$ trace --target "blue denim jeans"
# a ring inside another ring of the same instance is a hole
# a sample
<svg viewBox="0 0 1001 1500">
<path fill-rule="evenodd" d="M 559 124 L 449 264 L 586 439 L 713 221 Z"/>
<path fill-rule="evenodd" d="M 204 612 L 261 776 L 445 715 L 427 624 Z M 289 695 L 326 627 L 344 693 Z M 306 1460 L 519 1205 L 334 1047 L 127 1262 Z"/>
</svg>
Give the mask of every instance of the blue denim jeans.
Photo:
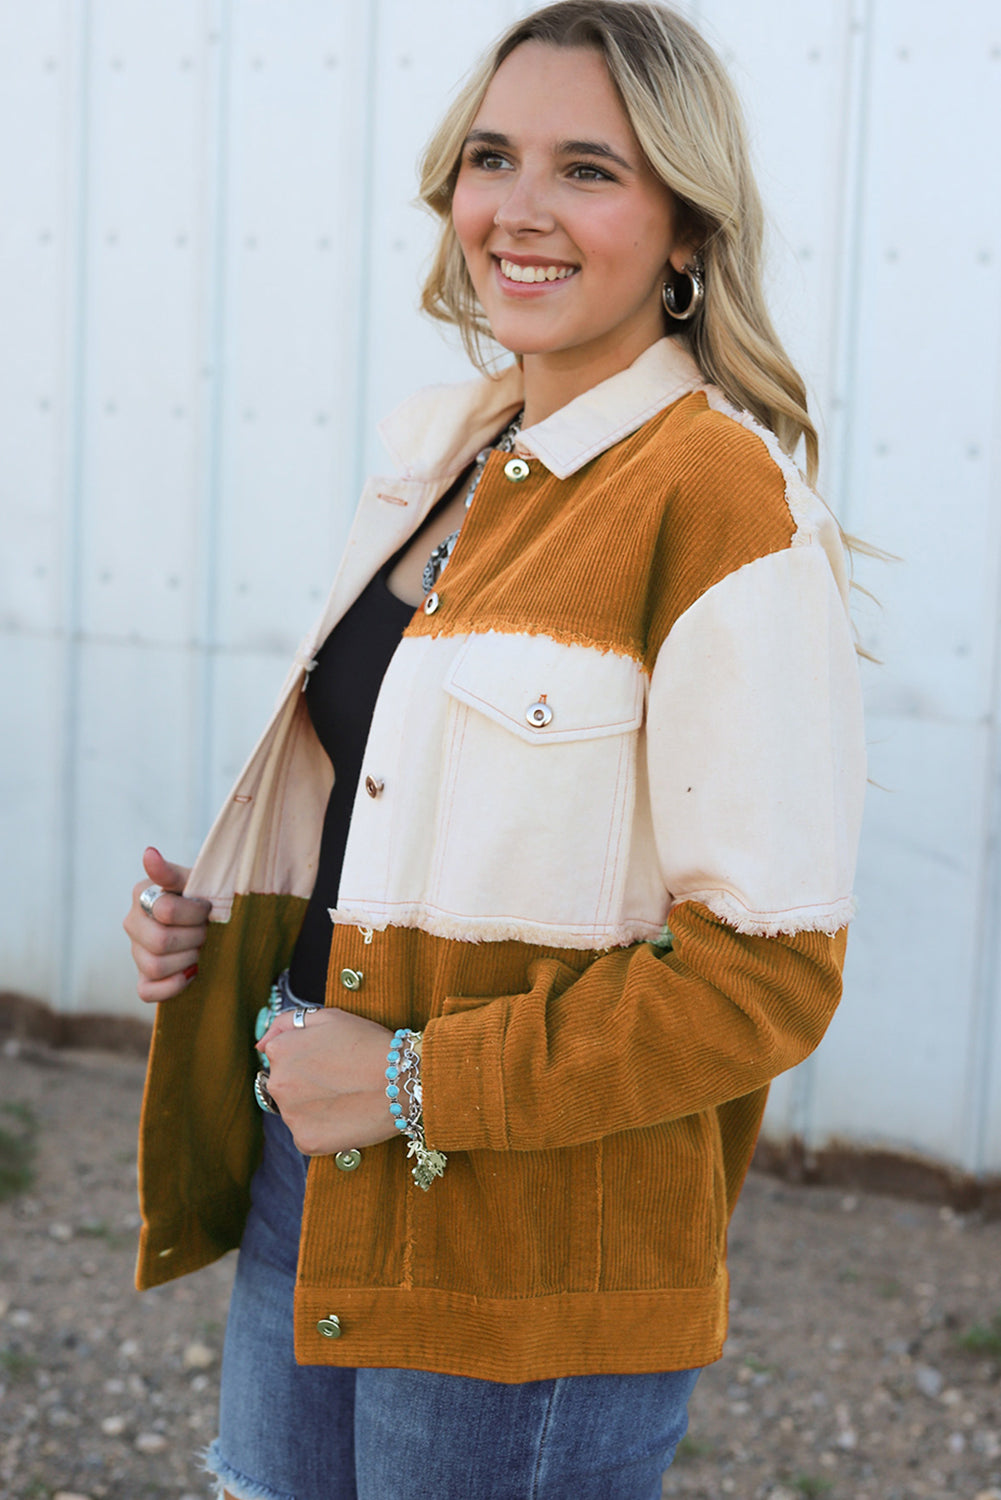
<svg viewBox="0 0 1001 1500">
<path fill-rule="evenodd" d="M 240 1252 L 224 1347 L 219 1436 L 207 1452 L 207 1467 L 237 1500 L 660 1500 L 662 1475 L 687 1427 L 687 1404 L 699 1372 L 567 1377 L 512 1385 L 421 1371 L 298 1366 L 293 1354 L 293 1290 L 307 1164 L 279 1117 L 265 1116 L 265 1154 L 254 1180 L 252 1207 Z"/>
</svg>

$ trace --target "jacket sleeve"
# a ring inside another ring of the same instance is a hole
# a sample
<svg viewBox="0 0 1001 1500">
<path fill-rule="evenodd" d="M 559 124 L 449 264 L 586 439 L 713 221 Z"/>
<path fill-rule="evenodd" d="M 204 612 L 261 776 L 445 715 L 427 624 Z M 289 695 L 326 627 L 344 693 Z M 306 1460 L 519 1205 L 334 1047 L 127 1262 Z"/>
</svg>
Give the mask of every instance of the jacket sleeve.
<svg viewBox="0 0 1001 1500">
<path fill-rule="evenodd" d="M 838 1002 L 865 775 L 860 696 L 853 643 L 845 605 L 823 546 L 806 536 L 803 542 L 745 565 L 708 590 L 675 623 L 659 652 L 651 679 L 644 748 L 652 820 L 670 917 L 671 949 L 646 943 L 601 954 L 579 976 L 556 958 L 541 956 L 529 965 L 530 990 L 447 1011 L 424 1031 L 424 1118 L 429 1142 L 443 1150 L 535 1150 L 569 1145 L 695 1113 L 752 1092 L 808 1055 L 821 1039 Z"/>
</svg>

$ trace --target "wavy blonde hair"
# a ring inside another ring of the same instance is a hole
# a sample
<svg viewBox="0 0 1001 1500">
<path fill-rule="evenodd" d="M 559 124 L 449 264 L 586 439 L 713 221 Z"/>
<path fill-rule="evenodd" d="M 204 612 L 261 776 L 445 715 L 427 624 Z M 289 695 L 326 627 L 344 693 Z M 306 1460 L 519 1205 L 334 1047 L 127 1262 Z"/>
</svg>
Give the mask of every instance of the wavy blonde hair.
<svg viewBox="0 0 1001 1500">
<path fill-rule="evenodd" d="M 420 303 L 431 317 L 456 325 L 473 364 L 484 371 L 483 342 L 491 333 L 474 290 L 451 219 L 451 204 L 464 144 L 495 71 L 518 45 L 531 40 L 562 48 L 587 47 L 600 51 L 649 165 L 678 201 L 682 228 L 700 245 L 706 281 L 703 308 L 683 328 L 704 377 L 721 389 L 734 405 L 751 413 L 772 431 L 789 455 L 804 441 L 807 477 L 814 483 L 818 466 L 818 436 L 807 410 L 805 385 L 786 354 L 769 317 L 762 290 L 763 209 L 751 168 L 740 102 L 720 60 L 696 30 L 678 14 L 653 0 L 558 0 L 515 24 L 494 44 L 470 76 L 425 149 L 421 165 L 420 199 L 442 221 L 435 254 Z"/>
</svg>

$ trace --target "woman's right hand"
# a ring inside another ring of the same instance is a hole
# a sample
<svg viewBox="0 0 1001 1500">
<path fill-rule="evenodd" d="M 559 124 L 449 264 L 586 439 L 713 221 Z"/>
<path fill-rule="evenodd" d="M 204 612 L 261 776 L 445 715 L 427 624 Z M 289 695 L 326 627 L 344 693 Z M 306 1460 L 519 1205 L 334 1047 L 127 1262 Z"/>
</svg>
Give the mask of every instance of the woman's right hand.
<svg viewBox="0 0 1001 1500">
<path fill-rule="evenodd" d="M 206 937 L 210 904 L 206 899 L 181 896 L 190 870 L 167 862 L 154 847 L 148 847 L 144 853 L 142 864 L 148 878 L 134 886 L 132 904 L 122 926 L 130 937 L 133 957 L 139 972 L 137 991 L 143 1001 L 154 1003 L 172 998 L 183 991 L 196 974 L 200 949 Z M 156 899 L 151 915 L 140 906 L 139 896 L 151 883 L 162 887 L 164 894 Z"/>
</svg>

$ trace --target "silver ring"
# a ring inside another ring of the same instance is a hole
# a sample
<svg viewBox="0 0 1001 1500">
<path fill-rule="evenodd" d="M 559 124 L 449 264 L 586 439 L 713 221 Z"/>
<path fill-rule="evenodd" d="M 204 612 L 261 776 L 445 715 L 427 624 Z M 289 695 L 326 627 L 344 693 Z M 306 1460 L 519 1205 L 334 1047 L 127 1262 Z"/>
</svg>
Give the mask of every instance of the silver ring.
<svg viewBox="0 0 1001 1500">
<path fill-rule="evenodd" d="M 257 1103 L 262 1110 L 272 1115 L 280 1115 L 280 1111 L 274 1102 L 267 1086 L 267 1073 L 262 1069 L 257 1072 L 254 1082 L 254 1092 Z"/>
<path fill-rule="evenodd" d="M 316 1011 L 321 1007 L 313 1006 L 300 1006 L 295 1009 L 293 1017 L 293 1026 L 298 1029 L 305 1029 L 305 1016 Z"/>
<path fill-rule="evenodd" d="M 163 887 L 156 884 L 150 884 L 140 893 L 139 904 L 148 915 L 153 916 L 155 903 L 164 893 Z"/>
</svg>

